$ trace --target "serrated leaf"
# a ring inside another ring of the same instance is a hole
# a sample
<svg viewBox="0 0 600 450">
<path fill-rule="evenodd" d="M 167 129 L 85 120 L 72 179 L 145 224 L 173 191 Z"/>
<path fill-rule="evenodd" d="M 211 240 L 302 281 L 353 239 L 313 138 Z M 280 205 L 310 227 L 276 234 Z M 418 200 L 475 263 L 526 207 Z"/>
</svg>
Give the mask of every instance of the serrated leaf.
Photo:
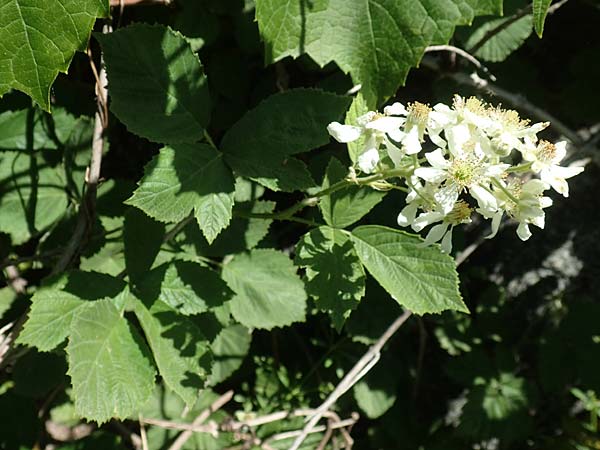
<svg viewBox="0 0 600 450">
<path fill-rule="evenodd" d="M 490 1 L 442 0 L 314 0 L 309 3 L 295 0 L 256 0 L 256 15 L 261 35 L 266 43 L 266 61 L 273 62 L 288 56 L 296 57 L 307 52 L 319 65 L 324 66 L 334 60 L 344 73 L 350 73 L 355 84 L 362 84 L 362 91 L 370 108 L 376 107 L 384 100 L 395 93 L 398 87 L 403 84 L 410 69 L 418 64 L 427 46 L 437 44 L 447 43 L 454 31 L 456 25 L 470 23 L 476 14 L 501 12 L 501 0 Z"/>
<path fill-rule="evenodd" d="M 157 25 L 135 24 L 109 34 L 95 34 L 103 49 L 109 85 L 109 94 L 111 98 L 111 110 L 127 127 L 132 132 L 155 142 L 166 143 L 196 142 L 201 138 L 210 119 L 210 100 L 207 83 L 201 63 L 184 37 L 169 28 Z"/>
<path fill-rule="evenodd" d="M 143 212 L 136 208 L 129 208 L 125 214 L 123 234 L 124 246 L 124 254 L 128 274 L 133 283 L 137 283 L 151 268 L 162 244 L 165 233 L 165 225 L 155 221 Z"/>
<path fill-rule="evenodd" d="M 240 367 L 250 347 L 252 336 L 248 329 L 239 324 L 235 324 L 222 329 L 211 344 L 211 348 L 213 357 L 213 364 L 211 373 L 208 380 L 209 384 L 213 386 L 225 380 Z"/>
<path fill-rule="evenodd" d="M 533 20 L 536 33 L 541 38 L 543 34 L 546 16 L 548 12 L 548 9 L 552 1 L 553 0 L 533 0 L 532 8 L 533 12 Z"/>
<path fill-rule="evenodd" d="M 383 415 L 392 407 L 396 400 L 397 396 L 398 385 L 400 382 L 399 373 L 401 370 L 397 357 L 392 357 L 386 354 L 380 362 L 362 379 L 356 383 L 353 389 L 353 395 L 358 405 L 369 419 L 375 419 Z"/>
<path fill-rule="evenodd" d="M 179 144 L 172 147 L 165 147 L 145 166 L 145 173 L 132 197 L 126 203 L 137 207 L 151 217 L 163 222 L 177 222 L 185 218 L 193 210 L 198 223 L 208 241 L 212 242 L 217 235 L 230 224 L 235 182 L 232 173 L 223 161 L 222 154 L 206 144 Z"/>
<path fill-rule="evenodd" d="M 225 255 L 238 253 L 255 248 L 268 233 L 272 220 L 263 218 L 251 218 L 249 219 L 237 216 L 233 218 L 229 227 L 222 233 L 210 244 L 193 224 L 187 227 L 185 231 L 186 241 L 192 244 L 198 254 L 211 257 L 224 257 Z M 235 211 L 245 213 L 267 214 L 273 212 L 276 206 L 275 202 L 267 201 L 256 201 L 236 204 Z"/>
<path fill-rule="evenodd" d="M 142 341 L 109 299 L 90 303 L 77 312 L 73 320 L 72 329 L 67 348 L 70 375 L 77 412 L 86 419 L 102 423 L 114 417 L 124 419 L 141 408 L 153 392 L 155 371 L 148 357 L 148 351 Z"/>
<path fill-rule="evenodd" d="M 340 331 L 345 321 L 358 305 L 365 292 L 365 275 L 363 267 L 348 236 L 339 230 L 324 226 L 312 230 L 301 238 L 298 244 L 295 263 L 300 266 L 306 268 L 307 281 L 306 286 L 308 294 L 314 297 L 316 306 L 320 309 L 328 312 L 336 329 Z"/>
<path fill-rule="evenodd" d="M 43 154 L 39 152 L 32 153 L 24 152 L 6 151 L 0 153 L 0 217 L 0 231 L 10 234 L 13 244 L 19 244 L 24 242 L 49 226 L 63 215 L 68 205 L 68 200 L 65 189 L 65 183 L 60 170 L 45 159 Z"/>
<path fill-rule="evenodd" d="M 0 91 L 0 97 L 12 88 L 19 90 L 31 96 L 33 100 L 46 110 L 50 110 L 50 88 L 59 72 L 66 73 L 75 52 L 85 50 L 91 30 L 97 17 L 108 17 L 109 11 L 108 0 L 0 0 Z"/>
<path fill-rule="evenodd" d="M 232 293 L 225 283 L 215 271 L 192 262 L 180 261 L 173 262 L 164 264 L 152 270 L 139 284 L 140 294 L 146 304 L 151 305 L 155 300 L 160 300 L 178 312 L 185 315 L 198 314 L 206 311 L 210 308 L 220 306 L 231 298 Z"/>
<path fill-rule="evenodd" d="M 462 300 L 458 287 L 459 282 L 455 262 L 449 255 L 443 254 L 437 246 L 424 247 L 420 238 L 404 232 L 381 226 L 369 225 L 355 228 L 352 232 L 352 237 L 358 256 L 369 272 L 399 304 L 417 314 L 438 313 L 446 310 L 469 311 Z"/>
<path fill-rule="evenodd" d="M 319 204 L 324 219 L 327 224 L 336 228 L 344 228 L 354 223 L 359 220 L 364 216 L 385 197 L 386 193 L 363 187 L 355 186 L 350 186 L 344 189 L 322 197 Z M 332 158 L 329 163 L 323 182 L 322 188 L 325 189 L 346 177 L 348 169 L 341 164 L 337 159 Z"/>
<path fill-rule="evenodd" d="M 193 406 L 204 383 L 210 368 L 209 342 L 197 326 L 189 319 L 178 315 L 176 311 L 161 301 L 155 301 L 149 309 L 137 300 L 133 309 L 143 329 L 151 349 L 160 374 L 167 386 L 179 395 L 189 407 Z"/>
<path fill-rule="evenodd" d="M 239 174 L 256 180 L 270 189 L 289 191 L 311 187 L 314 183 L 304 163 L 290 156 L 317 148 L 330 142 L 326 127 L 332 121 L 339 120 L 349 106 L 351 99 L 317 90 L 297 89 L 271 96 L 249 112 L 228 131 L 221 142 L 227 163 Z"/>
<path fill-rule="evenodd" d="M 22 331 L 19 336 L 17 342 L 23 344 L 36 347 L 41 351 L 50 351 L 63 342 L 70 333 L 73 317 L 91 301 L 107 298 L 116 299 L 126 286 L 122 280 L 98 273 L 76 271 L 69 274 L 51 286 L 42 288 L 35 293 L 31 300 L 32 304 Z"/>
<path fill-rule="evenodd" d="M 237 255 L 234 259 L 223 267 L 222 277 L 236 294 L 231 301 L 231 311 L 235 319 L 242 324 L 250 328 L 272 329 L 274 327 L 283 327 L 295 322 L 303 321 L 305 317 L 306 301 L 307 297 L 302 282 L 296 273 L 296 269 L 289 258 L 282 253 L 271 249 L 254 249 L 250 253 Z"/>
<path fill-rule="evenodd" d="M 81 258 L 80 265 L 80 269 L 88 271 L 93 271 L 114 276 L 121 274 L 125 270 L 126 266 L 123 242 L 119 240 L 115 242 L 108 242 L 99 250 L 95 253 L 89 256 Z"/>
</svg>

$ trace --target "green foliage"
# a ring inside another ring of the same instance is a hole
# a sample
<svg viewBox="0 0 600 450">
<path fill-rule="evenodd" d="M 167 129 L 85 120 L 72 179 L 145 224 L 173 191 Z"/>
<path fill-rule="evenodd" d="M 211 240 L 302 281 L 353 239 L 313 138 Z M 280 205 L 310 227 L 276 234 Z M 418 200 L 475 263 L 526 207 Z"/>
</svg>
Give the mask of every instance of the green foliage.
<svg viewBox="0 0 600 450">
<path fill-rule="evenodd" d="M 182 431 L 151 424 L 151 419 L 189 425 L 201 415 L 208 432 L 194 433 L 181 449 L 265 448 L 288 449 L 306 422 L 305 412 L 317 408 L 406 309 L 415 313 L 385 344 L 353 385 L 337 400 L 300 448 L 341 449 L 349 438 L 336 426 L 360 412 L 360 422 L 348 429 L 356 449 L 395 448 L 439 450 L 544 448 L 550 450 L 599 448 L 600 341 L 596 218 L 589 211 L 597 202 L 597 168 L 590 162 L 587 181 L 573 181 L 569 207 L 555 197 L 556 215 L 546 215 L 547 235 L 522 243 L 501 231 L 495 241 L 482 241 L 489 225 L 476 221 L 453 233 L 456 252 L 464 259 L 458 273 L 454 257 L 397 228 L 397 215 L 406 205 L 408 187 L 390 185 L 408 166 L 422 163 L 422 153 L 399 164 L 384 156 L 374 174 L 357 166 L 373 134 L 342 145 L 327 132 L 331 121 L 357 125 L 360 117 L 387 102 L 450 103 L 453 94 L 482 96 L 491 103 L 520 108 L 537 123 L 540 110 L 565 122 L 538 135 L 554 141 L 570 127 L 591 139 L 579 151 L 595 159 L 597 110 L 595 50 L 600 44 L 596 29 L 600 11 L 593 1 L 569 2 L 556 13 L 543 41 L 530 37 L 534 29 L 541 36 L 550 0 L 177 0 L 169 4 L 151 2 L 110 9 L 106 0 L 0 0 L 0 381 L 0 449 L 19 450 L 55 447 L 59 450 L 132 449 L 143 418 L 149 450 L 168 450 Z M 89 167 L 99 126 L 105 125 L 99 185 L 91 185 Z M 453 52 L 425 52 L 428 46 L 449 43 L 471 52 L 490 67 L 477 67 Z M 108 75 L 108 103 L 97 105 L 95 79 L 89 60 Z M 207 408 L 231 389 L 234 397 L 216 412 Z M 97 120 L 98 107 L 109 112 L 106 123 Z M 477 89 L 486 83 L 501 99 Z M 19 336 L 5 354 L 9 333 Z M 83 429 L 90 435 L 68 441 Z M 91 57 L 75 53 L 89 47 Z"/>
<path fill-rule="evenodd" d="M 230 221 L 233 207 L 234 177 L 223 161 L 222 154 L 205 144 L 180 144 L 173 147 L 166 147 L 146 166 L 145 175 L 140 182 L 139 186 L 127 203 L 141 209 L 150 216 L 162 222 L 176 222 L 183 219 L 192 211 L 208 242 L 212 242 L 222 229 L 226 228 Z"/>
<path fill-rule="evenodd" d="M 148 139 L 162 143 L 194 142 L 201 138 L 210 118 L 210 99 L 206 82 L 200 62 L 184 38 L 171 30 L 164 27 L 139 24 L 128 27 L 106 35 L 98 34 L 96 36 L 102 46 L 107 67 L 111 100 L 111 111 L 127 126 L 130 131 Z"/>
<path fill-rule="evenodd" d="M 340 331 L 345 321 L 358 304 L 365 292 L 364 282 L 365 278 L 364 269 L 348 236 L 340 230 L 327 227 L 319 227 L 311 231 L 302 237 L 298 245 L 295 263 L 300 266 L 306 268 L 306 283 L 307 293 L 313 297 L 318 308 L 329 313 L 336 329 Z"/>
<path fill-rule="evenodd" d="M 355 84 L 362 84 L 362 91 L 370 107 L 375 107 L 391 96 L 405 80 L 411 68 L 418 65 L 425 48 L 429 45 L 447 43 L 457 25 L 470 23 L 476 14 L 500 13 L 501 1 L 477 2 L 442 0 L 436 2 L 405 0 L 387 1 L 347 0 L 316 0 L 311 2 L 286 0 L 257 0 L 257 18 L 261 34 L 266 42 L 266 60 L 270 62 L 289 56 L 296 57 L 307 52 L 321 67 L 334 60 L 344 73 L 350 73 Z"/>
<path fill-rule="evenodd" d="M 418 237 L 399 231 L 379 226 L 359 226 L 352 231 L 352 237 L 358 256 L 367 269 L 398 303 L 418 314 L 437 313 L 447 310 L 469 312 L 458 291 L 458 277 L 453 259 L 441 253 L 438 248 L 423 247 Z"/>
<path fill-rule="evenodd" d="M 544 30 L 544 26 L 547 13 L 552 0 L 533 0 L 533 16 L 534 26 L 537 34 L 541 38 Z"/>
<path fill-rule="evenodd" d="M 107 17 L 109 12 L 108 0 L 1 0 L 0 7 L 2 14 L 0 21 L 0 40 L 2 47 L 0 54 L 0 97 L 13 88 L 20 90 L 28 95 L 45 110 L 50 110 L 50 88 L 59 72 L 66 72 L 76 51 L 85 50 L 91 30 L 97 17 Z"/>
<path fill-rule="evenodd" d="M 359 220 L 383 199 L 386 193 L 373 190 L 366 190 L 356 186 L 351 186 L 343 190 L 332 193 L 321 200 L 319 204 L 325 222 L 332 227 L 339 228 L 344 228 L 349 226 Z M 337 159 L 333 158 L 329 163 L 323 183 L 322 188 L 326 189 L 343 180 L 347 174 L 347 170 Z"/>
<path fill-rule="evenodd" d="M 300 89 L 272 96 L 250 111 L 227 132 L 223 139 L 222 146 L 227 163 L 240 175 L 254 179 L 269 189 L 286 191 L 301 190 L 314 186 L 314 182 L 304 163 L 290 156 L 323 146 L 329 142 L 329 136 L 326 129 L 328 123 L 341 117 L 350 103 L 351 99 L 316 90 Z"/>
<path fill-rule="evenodd" d="M 240 254 L 223 267 L 223 278 L 235 293 L 231 303 L 231 311 L 234 318 L 247 327 L 267 329 L 286 326 L 305 319 L 306 301 L 306 295 L 303 284 L 297 275 L 291 260 L 283 253 L 268 249 L 256 249 L 247 254 Z"/>
<path fill-rule="evenodd" d="M 155 372 L 139 336 L 128 324 L 111 299 L 105 299 L 96 301 L 81 308 L 73 317 L 69 342 L 66 350 L 69 362 L 69 375 L 71 379 L 77 412 L 88 419 L 101 423 L 114 417 L 123 419 L 136 412 L 149 397 L 153 389 Z"/>
</svg>

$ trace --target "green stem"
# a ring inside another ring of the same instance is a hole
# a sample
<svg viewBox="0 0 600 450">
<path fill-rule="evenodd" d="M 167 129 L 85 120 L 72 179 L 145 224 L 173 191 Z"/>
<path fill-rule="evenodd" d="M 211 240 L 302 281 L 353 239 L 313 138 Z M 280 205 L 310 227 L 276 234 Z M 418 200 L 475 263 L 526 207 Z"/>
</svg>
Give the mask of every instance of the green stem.
<svg viewBox="0 0 600 450">
<path fill-rule="evenodd" d="M 512 193 L 507 189 L 497 180 L 493 178 L 492 179 L 492 183 L 501 190 L 516 204 L 518 204 L 519 200 L 515 197 L 514 197 Z"/>
<path fill-rule="evenodd" d="M 529 171 L 531 169 L 533 162 L 526 162 L 528 163 L 524 163 L 517 166 L 511 167 L 506 170 L 507 173 L 520 173 Z"/>
<path fill-rule="evenodd" d="M 211 137 L 207 131 L 208 130 L 204 130 L 204 137 L 208 144 L 216 150 L 218 150 L 218 149 Z"/>
</svg>

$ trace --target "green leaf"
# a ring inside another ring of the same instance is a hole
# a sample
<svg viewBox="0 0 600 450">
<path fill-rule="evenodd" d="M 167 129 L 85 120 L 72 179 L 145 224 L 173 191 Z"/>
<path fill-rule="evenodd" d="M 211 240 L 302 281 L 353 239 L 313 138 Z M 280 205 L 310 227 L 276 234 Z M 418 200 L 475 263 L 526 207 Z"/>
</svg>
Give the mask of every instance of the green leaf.
<svg viewBox="0 0 600 450">
<path fill-rule="evenodd" d="M 533 0 L 532 9 L 533 7 L 533 20 L 536 33 L 541 38 L 543 34 L 546 16 L 548 12 L 548 9 L 552 1 L 553 0 Z"/>
<path fill-rule="evenodd" d="M 129 208 L 125 214 L 123 234 L 125 259 L 127 268 L 127 272 L 132 282 L 136 283 L 149 271 L 153 264 L 162 244 L 165 233 L 165 228 L 164 224 L 157 222 L 138 209 L 134 208 Z"/>
<path fill-rule="evenodd" d="M 424 247 L 419 237 L 386 227 L 370 225 L 355 228 L 352 232 L 352 238 L 359 258 L 370 273 L 398 303 L 417 314 L 438 313 L 446 310 L 469 311 L 462 300 L 458 287 L 459 282 L 453 258 L 441 252 L 438 246 Z"/>
<path fill-rule="evenodd" d="M 308 294 L 314 297 L 316 305 L 319 309 L 329 312 L 335 327 L 339 332 L 348 316 L 358 305 L 365 292 L 365 273 L 361 263 L 348 236 L 339 230 L 324 226 L 312 230 L 301 238 L 297 247 L 296 264 L 306 269 L 307 282 L 306 286 Z"/>
<path fill-rule="evenodd" d="M 94 302 L 79 310 L 73 319 L 72 330 L 67 349 L 69 368 L 68 374 L 71 378 L 76 409 L 79 414 L 86 419 L 102 423 L 114 417 L 124 419 L 139 410 L 153 392 L 155 371 L 148 357 L 148 351 L 142 341 L 109 299 Z"/>
<path fill-rule="evenodd" d="M 210 101 L 207 83 L 201 63 L 183 36 L 166 27 L 141 24 L 135 24 L 109 34 L 96 34 L 104 52 L 111 99 L 111 110 L 127 127 L 132 132 L 155 142 L 166 143 L 195 142 L 201 138 L 210 119 Z"/>
<path fill-rule="evenodd" d="M 398 364 L 397 358 L 384 355 L 384 360 L 379 362 L 369 373 L 354 386 L 353 391 L 354 398 L 361 409 L 369 419 L 375 419 L 383 415 L 392 407 L 396 400 L 397 396 L 398 384 L 400 383 L 399 374 L 401 370 L 400 364 Z"/>
<path fill-rule="evenodd" d="M 114 276 L 121 274 L 125 270 L 126 266 L 123 242 L 119 240 L 119 241 L 106 243 L 99 251 L 89 256 L 81 258 L 80 267 L 82 270 L 93 271 Z"/>
<path fill-rule="evenodd" d="M 210 269 L 191 262 L 176 261 L 171 263 L 166 263 L 152 270 L 139 284 L 140 294 L 146 304 L 152 304 L 155 300 L 160 300 L 178 312 L 185 315 L 198 314 L 206 311 L 211 308 L 221 305 L 230 299 L 232 294 L 227 286 L 217 273 Z"/>
<path fill-rule="evenodd" d="M 370 108 L 377 106 L 394 93 L 405 80 L 409 70 L 419 64 L 426 46 L 447 43 L 453 33 L 456 25 L 470 23 L 476 14 L 501 12 L 501 0 L 486 1 L 458 0 L 314 0 L 310 2 L 291 0 L 256 0 L 256 15 L 261 35 L 266 42 L 266 61 L 273 62 L 288 56 L 296 57 L 307 52 L 321 67 L 334 60 L 342 71 L 351 75 L 355 84 L 362 84 L 362 91 Z"/>
<path fill-rule="evenodd" d="M 235 319 L 242 324 L 250 328 L 272 329 L 274 327 L 281 327 L 304 320 L 307 299 L 303 284 L 296 273 L 296 269 L 289 258 L 282 253 L 271 249 L 254 249 L 250 253 L 237 255 L 234 259 L 223 267 L 222 277 L 236 294 L 231 301 L 231 311 Z"/>
<path fill-rule="evenodd" d="M 340 119 L 350 104 L 351 99 L 322 91 L 305 89 L 297 89 L 271 96 L 249 112 L 229 130 L 223 139 L 222 146 L 227 163 L 240 175 L 254 179 L 270 189 L 289 191 L 311 187 L 314 183 L 304 163 L 290 156 L 317 148 L 328 143 L 330 139 L 326 126 L 331 122 Z"/>
<path fill-rule="evenodd" d="M 386 193 L 363 187 L 355 186 L 351 186 L 321 198 L 319 205 L 325 222 L 329 225 L 336 228 L 344 228 L 354 223 L 359 220 L 364 216 L 385 197 Z M 348 169 L 341 164 L 337 159 L 332 158 L 329 163 L 323 182 L 322 188 L 325 189 L 346 177 Z"/>
<path fill-rule="evenodd" d="M 50 111 L 50 88 L 59 72 L 66 73 L 72 59 L 77 50 L 84 51 L 92 28 L 97 17 L 109 17 L 109 5 L 107 0 L 0 0 L 0 68 L 0 97 L 14 88 L 27 94 L 44 109 Z"/>
<path fill-rule="evenodd" d="M 71 325 L 74 316 L 91 301 L 107 298 L 116 299 L 126 286 L 122 280 L 94 272 L 81 272 L 77 271 L 69 274 L 50 286 L 39 289 L 32 297 L 32 304 L 24 327 L 17 340 L 18 343 L 36 347 L 41 351 L 50 351 L 63 342 L 70 333 Z"/>
<path fill-rule="evenodd" d="M 213 364 L 211 373 L 208 382 L 213 386 L 225 380 L 240 367 L 245 357 L 249 350 L 252 336 L 248 329 L 243 326 L 238 324 L 234 324 L 221 330 L 212 343 L 211 347 L 213 358 Z"/>
<path fill-rule="evenodd" d="M 197 326 L 189 319 L 181 316 L 172 308 L 160 301 L 155 301 L 148 310 L 141 302 L 137 301 L 134 307 L 135 313 L 139 320 L 149 344 L 161 376 L 168 387 L 178 394 L 189 407 L 193 406 L 206 379 L 210 366 L 209 342 Z"/>
<path fill-rule="evenodd" d="M 233 175 L 223 162 L 222 154 L 206 144 L 179 144 L 172 147 L 166 147 L 146 165 L 144 177 L 140 180 L 138 188 L 126 203 L 137 207 L 151 217 L 163 222 L 177 222 L 189 215 L 192 210 L 207 240 L 211 243 L 222 229 L 227 227 L 231 219 L 235 187 Z"/>
<path fill-rule="evenodd" d="M 8 233 L 11 237 L 13 244 L 21 244 L 51 225 L 63 215 L 68 205 L 68 201 L 65 189 L 65 183 L 60 168 L 56 167 L 39 152 L 29 154 L 25 152 L 6 151 L 0 153 L 0 217 L 0 231 Z"/>
<path fill-rule="evenodd" d="M 271 219 L 234 217 L 231 222 L 229 227 L 214 240 L 210 245 L 197 228 L 193 224 L 185 228 L 186 241 L 192 244 L 197 254 L 212 257 L 223 257 L 226 255 L 240 253 L 256 247 L 267 234 L 272 221 Z M 236 204 L 235 211 L 244 213 L 248 212 L 261 214 L 272 213 L 276 205 L 275 202 L 267 201 L 256 201 Z"/>
<path fill-rule="evenodd" d="M 17 294 L 15 292 L 12 288 L 7 286 L 7 287 L 0 288 L 0 320 L 3 316 L 7 311 L 9 311 L 12 305 L 17 298 Z"/>
<path fill-rule="evenodd" d="M 44 117 L 40 112 L 32 108 L 16 111 L 6 111 L 0 115 L 0 149 L 15 150 L 52 149 L 56 149 L 56 143 L 52 141 L 48 134 L 48 130 L 45 128 Z"/>
</svg>

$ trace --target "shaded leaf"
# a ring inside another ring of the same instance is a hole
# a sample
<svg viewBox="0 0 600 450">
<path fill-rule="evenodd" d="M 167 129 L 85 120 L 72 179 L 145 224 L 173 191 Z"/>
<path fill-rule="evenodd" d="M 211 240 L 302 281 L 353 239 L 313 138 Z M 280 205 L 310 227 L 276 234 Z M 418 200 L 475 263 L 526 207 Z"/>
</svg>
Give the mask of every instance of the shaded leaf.
<svg viewBox="0 0 600 450">
<path fill-rule="evenodd" d="M 249 350 L 252 336 L 248 329 L 239 324 L 235 324 L 222 329 L 211 344 L 211 348 L 213 357 L 213 365 L 209 380 L 210 385 L 215 385 L 225 380 L 240 367 Z"/>
<path fill-rule="evenodd" d="M 209 342 L 197 326 L 189 319 L 178 315 L 176 311 L 161 301 L 155 301 L 149 309 L 139 301 L 135 303 L 134 310 L 143 329 L 151 349 L 160 374 L 167 386 L 179 395 L 189 407 L 193 406 L 204 383 L 210 368 Z"/>
<path fill-rule="evenodd" d="M 350 186 L 344 189 L 322 197 L 319 204 L 324 219 L 327 224 L 336 228 L 344 228 L 354 223 L 359 220 L 364 216 L 385 197 L 386 193 L 374 190 L 367 187 L 354 186 Z M 329 163 L 323 183 L 322 188 L 325 189 L 339 181 L 343 180 L 349 171 L 336 159 L 332 158 Z"/>
<path fill-rule="evenodd" d="M 319 227 L 304 235 L 298 243 L 295 263 L 300 266 L 306 268 L 307 281 L 306 286 L 308 294 L 315 298 L 315 303 L 318 308 L 329 313 L 336 329 L 340 331 L 346 319 L 357 306 L 365 291 L 365 275 L 363 267 L 348 236 L 343 232 L 327 227 Z"/>
<path fill-rule="evenodd" d="M 193 211 L 198 223 L 209 243 L 216 238 L 219 232 L 228 226 L 231 216 L 235 188 L 233 175 L 223 162 L 222 154 L 205 144 L 180 144 L 173 147 L 166 147 L 146 165 L 144 177 L 139 181 L 139 186 L 127 203 L 139 208 L 151 217 L 163 222 L 179 222 Z"/>
<path fill-rule="evenodd" d="M 552 0 L 533 0 L 533 19 L 534 25 L 537 35 L 541 38 L 543 34 L 544 26 L 547 13 Z"/>
<path fill-rule="evenodd" d="M 155 221 L 140 210 L 135 208 L 129 208 L 125 214 L 123 234 L 124 246 L 124 255 L 127 268 L 127 272 L 132 282 L 136 283 L 150 270 L 159 251 L 165 234 L 165 225 Z"/>
<path fill-rule="evenodd" d="M 447 43 L 454 31 L 456 25 L 470 23 L 476 14 L 500 13 L 503 9 L 501 0 L 483 2 L 460 0 L 299 0 L 256 0 L 256 14 L 261 34 L 266 44 L 266 61 L 273 62 L 288 56 L 296 57 L 307 52 L 321 67 L 334 60 L 344 73 L 350 73 L 355 84 L 362 84 L 362 91 L 370 107 L 374 108 L 396 92 L 397 88 L 404 83 L 409 70 L 418 64 L 427 45 Z"/>
<path fill-rule="evenodd" d="M 291 260 L 284 254 L 271 249 L 254 249 L 250 253 L 237 255 L 234 259 L 223 267 L 222 277 L 236 294 L 231 301 L 231 312 L 236 320 L 247 327 L 269 329 L 286 326 L 305 319 L 306 299 L 303 283 L 297 275 Z"/>
<path fill-rule="evenodd" d="M 108 34 L 96 34 L 104 53 L 111 100 L 111 110 L 128 128 L 132 132 L 155 142 L 166 143 L 194 142 L 200 139 L 210 119 L 210 101 L 207 84 L 200 61 L 193 52 L 189 43 L 179 34 L 166 27 L 143 24 L 135 24 Z"/>
<path fill-rule="evenodd" d="M 289 191 L 311 187 L 314 183 L 304 163 L 290 156 L 325 145 L 329 142 L 329 135 L 326 128 L 329 123 L 340 119 L 352 99 L 321 91 L 305 89 L 297 89 L 271 96 L 249 112 L 229 130 L 223 138 L 222 145 L 226 160 L 238 174 L 251 178 L 271 189 Z"/>
</svg>

